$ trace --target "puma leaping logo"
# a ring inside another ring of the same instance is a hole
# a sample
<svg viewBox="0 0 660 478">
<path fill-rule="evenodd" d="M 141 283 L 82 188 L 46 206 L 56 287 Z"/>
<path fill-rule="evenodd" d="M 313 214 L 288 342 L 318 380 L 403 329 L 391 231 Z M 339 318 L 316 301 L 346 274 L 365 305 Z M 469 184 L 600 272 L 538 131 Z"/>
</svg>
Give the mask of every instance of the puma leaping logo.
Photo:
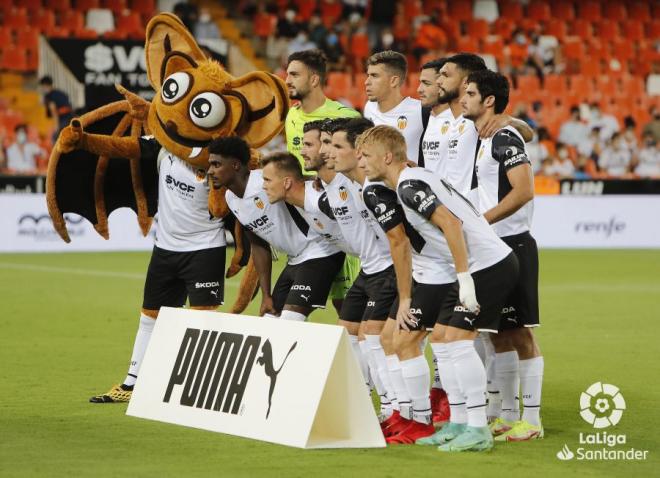
<svg viewBox="0 0 660 478">
<path fill-rule="evenodd" d="M 217 299 L 218 297 L 219 290 L 217 289 L 215 290 L 211 290 L 210 293 L 212 295 Z"/>
<path fill-rule="evenodd" d="M 300 294 L 300 296 L 307 302 L 309 301 L 309 297 L 311 296 L 305 296 L 304 294 Z"/>
<path fill-rule="evenodd" d="M 476 318 L 473 318 L 471 319 L 467 317 L 464 317 L 464 320 L 470 324 L 470 326 L 473 326 L 473 324 Z"/>
<path fill-rule="evenodd" d="M 263 345 L 261 351 L 262 355 L 257 360 L 258 364 L 264 367 L 264 372 L 270 379 L 270 383 L 268 403 L 268 409 L 266 415 L 266 419 L 268 418 L 271 409 L 272 397 L 277 379 L 277 377 L 284 365 L 288 357 L 297 345 L 297 341 L 292 345 L 279 368 L 275 371 L 273 360 L 272 347 L 270 341 L 266 340 Z"/>
</svg>

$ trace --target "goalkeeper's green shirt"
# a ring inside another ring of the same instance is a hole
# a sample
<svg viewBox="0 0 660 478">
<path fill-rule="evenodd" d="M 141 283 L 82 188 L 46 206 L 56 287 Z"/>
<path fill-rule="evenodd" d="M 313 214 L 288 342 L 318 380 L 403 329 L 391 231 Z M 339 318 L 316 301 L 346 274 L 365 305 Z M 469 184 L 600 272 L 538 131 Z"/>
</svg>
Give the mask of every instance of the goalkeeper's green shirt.
<svg viewBox="0 0 660 478">
<path fill-rule="evenodd" d="M 330 118 L 351 117 L 359 117 L 360 113 L 355 110 L 336 101 L 332 100 L 326 98 L 325 104 L 310 113 L 303 112 L 299 104 L 291 108 L 287 115 L 285 123 L 285 128 L 287 143 L 287 150 L 298 158 L 304 173 L 308 174 L 304 169 L 304 162 L 301 155 L 303 132 L 303 127 L 306 122 Z"/>
</svg>

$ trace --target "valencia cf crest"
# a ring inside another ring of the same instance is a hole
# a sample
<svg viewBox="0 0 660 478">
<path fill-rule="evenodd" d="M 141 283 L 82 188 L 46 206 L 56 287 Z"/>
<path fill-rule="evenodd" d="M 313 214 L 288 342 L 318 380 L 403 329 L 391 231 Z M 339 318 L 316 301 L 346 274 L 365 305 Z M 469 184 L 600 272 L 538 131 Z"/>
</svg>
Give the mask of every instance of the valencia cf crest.
<svg viewBox="0 0 660 478">
<path fill-rule="evenodd" d="M 403 115 L 401 116 L 399 116 L 397 120 L 397 125 L 400 130 L 402 130 L 406 128 L 407 124 L 407 117 Z"/>
<path fill-rule="evenodd" d="M 463 120 L 460 125 L 458 129 L 459 129 L 459 134 L 462 134 L 464 132 L 465 128 L 465 124 L 466 124 L 465 120 Z"/>
<path fill-rule="evenodd" d="M 262 209 L 264 209 L 265 206 L 263 201 L 259 197 L 255 197 L 254 200 L 254 202 L 257 208 Z"/>
<path fill-rule="evenodd" d="M 343 186 L 342 185 L 339 189 L 339 197 L 344 201 L 346 201 L 348 197 L 348 193 L 347 189 Z"/>
<path fill-rule="evenodd" d="M 322 230 L 324 227 L 322 223 L 315 217 L 314 216 L 313 220 L 315 224 L 318 228 Z"/>
<path fill-rule="evenodd" d="M 446 121 L 442 124 L 441 129 L 441 133 L 442 135 L 446 134 L 450 126 L 450 122 L 448 121 Z"/>
<path fill-rule="evenodd" d="M 205 170 L 200 168 L 195 171 L 195 177 L 196 181 L 201 182 L 203 182 L 206 178 L 206 172 Z"/>
</svg>

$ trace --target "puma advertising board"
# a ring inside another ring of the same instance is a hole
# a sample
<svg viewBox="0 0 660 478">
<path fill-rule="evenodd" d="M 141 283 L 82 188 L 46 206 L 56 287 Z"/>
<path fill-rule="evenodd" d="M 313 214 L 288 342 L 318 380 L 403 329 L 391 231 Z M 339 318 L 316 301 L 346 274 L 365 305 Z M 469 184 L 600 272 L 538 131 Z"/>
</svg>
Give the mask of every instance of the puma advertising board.
<svg viewBox="0 0 660 478">
<path fill-rule="evenodd" d="M 353 354 L 345 329 L 338 326 L 296 322 L 277 319 L 173 308 L 161 308 L 127 411 L 128 415 L 303 448 L 352 448 L 385 447 L 384 439 L 356 359 Z"/>
</svg>

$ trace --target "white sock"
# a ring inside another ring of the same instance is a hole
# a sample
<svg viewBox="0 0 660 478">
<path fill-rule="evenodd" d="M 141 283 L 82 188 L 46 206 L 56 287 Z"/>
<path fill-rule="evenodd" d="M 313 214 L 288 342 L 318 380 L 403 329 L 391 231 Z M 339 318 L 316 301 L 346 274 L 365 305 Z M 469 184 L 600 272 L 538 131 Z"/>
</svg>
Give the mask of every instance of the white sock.
<svg viewBox="0 0 660 478">
<path fill-rule="evenodd" d="M 411 398 L 402 374 L 401 364 L 397 355 L 394 354 L 385 356 L 387 368 L 401 416 L 406 419 L 411 420 L 412 418 L 412 407 Z"/>
<path fill-rule="evenodd" d="M 482 341 L 485 346 L 486 352 L 486 356 L 485 365 L 487 377 L 487 392 L 488 398 L 487 415 L 489 418 L 499 418 L 501 413 L 501 396 L 499 388 L 499 383 L 496 378 L 495 350 L 490 339 L 490 334 L 484 334 L 482 337 Z"/>
<path fill-rule="evenodd" d="M 519 361 L 517 351 L 510 351 L 508 352 L 496 353 L 495 365 L 496 369 L 496 377 L 499 387 L 501 399 L 501 418 L 508 421 L 516 421 L 520 419 L 520 415 L 518 397 L 519 383 Z"/>
<path fill-rule="evenodd" d="M 437 389 L 443 389 L 443 387 L 441 377 L 438 368 L 438 364 L 436 356 L 433 353 L 434 372 L 433 377 L 432 388 Z"/>
<path fill-rule="evenodd" d="M 301 322 L 305 322 L 307 318 L 307 316 L 301 313 L 296 312 L 289 310 L 283 310 L 280 315 L 280 319 Z"/>
<path fill-rule="evenodd" d="M 450 422 L 461 424 L 467 423 L 467 413 L 465 397 L 459 385 L 449 351 L 448 344 L 442 343 L 430 343 L 436 360 L 436 365 L 442 380 L 443 385 L 446 392 L 450 408 Z"/>
<path fill-rule="evenodd" d="M 519 366 L 520 380 L 523 404 L 523 419 L 536 426 L 540 425 L 541 396 L 544 365 L 544 361 L 543 356 L 519 361 Z"/>
<path fill-rule="evenodd" d="M 485 367 L 486 364 L 487 352 L 486 347 L 484 343 L 484 333 L 479 333 L 474 340 L 474 347 L 478 354 L 481 360 Z"/>
<path fill-rule="evenodd" d="M 372 375 L 377 375 L 382 387 L 383 393 L 385 393 L 394 410 L 399 410 L 395 390 L 390 379 L 384 351 L 381 344 L 379 335 L 365 335 L 365 338 L 369 346 L 370 352 L 370 357 L 373 361 Z M 379 395 L 382 393 L 379 390 Z"/>
<path fill-rule="evenodd" d="M 412 419 L 417 422 L 428 425 L 431 424 L 431 414 L 432 416 L 430 397 L 430 370 L 424 354 L 414 358 L 400 361 L 401 373 L 406 387 L 412 403 Z"/>
<path fill-rule="evenodd" d="M 361 347 L 357 335 L 349 335 L 349 339 L 354 354 L 359 364 L 361 373 L 367 388 L 369 388 L 368 377 L 368 364 L 366 363 L 362 354 Z"/>
<path fill-rule="evenodd" d="M 451 357 L 459 384 L 466 398 L 468 426 L 475 427 L 482 427 L 487 426 L 486 407 L 486 375 L 484 366 L 475 348 L 472 340 L 461 340 L 447 344 Z"/>
<path fill-rule="evenodd" d="M 140 317 L 139 326 L 136 335 L 128 373 L 123 383 L 124 385 L 133 386 L 136 382 L 140 367 L 142 362 L 155 324 L 155 320 L 141 313 Z"/>
</svg>

